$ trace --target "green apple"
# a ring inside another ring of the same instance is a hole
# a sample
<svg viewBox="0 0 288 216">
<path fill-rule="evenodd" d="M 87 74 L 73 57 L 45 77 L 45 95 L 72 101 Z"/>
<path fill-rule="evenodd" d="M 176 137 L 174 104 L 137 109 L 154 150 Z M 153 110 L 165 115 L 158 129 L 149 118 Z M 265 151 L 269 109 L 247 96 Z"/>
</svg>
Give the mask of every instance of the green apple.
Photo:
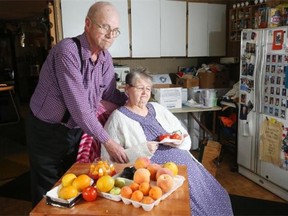
<svg viewBox="0 0 288 216">
<path fill-rule="evenodd" d="M 113 187 L 110 191 L 110 194 L 117 195 L 119 195 L 121 191 L 121 188 L 117 187 Z"/>
<path fill-rule="evenodd" d="M 116 187 L 123 188 L 121 187 L 125 186 L 125 180 L 123 178 L 117 177 L 115 180 L 114 186 Z"/>
</svg>

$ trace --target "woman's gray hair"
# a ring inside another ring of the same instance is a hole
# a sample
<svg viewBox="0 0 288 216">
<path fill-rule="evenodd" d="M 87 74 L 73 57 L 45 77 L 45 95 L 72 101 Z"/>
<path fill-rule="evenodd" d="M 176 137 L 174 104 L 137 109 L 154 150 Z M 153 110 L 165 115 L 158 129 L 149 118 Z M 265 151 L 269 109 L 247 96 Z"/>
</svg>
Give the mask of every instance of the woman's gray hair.
<svg viewBox="0 0 288 216">
<path fill-rule="evenodd" d="M 151 74 L 146 68 L 138 67 L 139 68 L 135 68 L 131 70 L 131 72 L 126 75 L 126 79 L 125 80 L 126 84 L 133 86 L 137 79 L 144 79 L 148 81 L 151 81 L 152 84 L 153 80 L 153 79 L 151 75 L 149 74 Z"/>
</svg>

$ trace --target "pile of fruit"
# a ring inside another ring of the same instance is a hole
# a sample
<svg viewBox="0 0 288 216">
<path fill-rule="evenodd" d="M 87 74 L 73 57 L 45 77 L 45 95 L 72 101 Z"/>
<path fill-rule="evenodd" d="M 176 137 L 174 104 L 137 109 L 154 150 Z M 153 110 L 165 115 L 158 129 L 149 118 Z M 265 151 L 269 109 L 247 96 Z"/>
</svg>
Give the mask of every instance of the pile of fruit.
<svg viewBox="0 0 288 216">
<path fill-rule="evenodd" d="M 160 135 L 158 138 L 160 142 L 166 139 L 178 140 L 182 140 L 183 138 L 182 133 L 179 129 L 178 131 L 175 131 L 171 133 L 168 133 Z"/>
<path fill-rule="evenodd" d="M 109 164 L 106 160 L 98 160 L 97 162 L 90 165 L 89 173 L 88 175 L 95 180 L 103 176 L 108 175 L 112 176 L 116 174 L 115 168 L 113 164 Z"/>
<path fill-rule="evenodd" d="M 66 200 L 74 198 L 80 194 L 81 192 L 83 197 L 86 201 L 86 197 L 89 200 L 93 199 L 90 197 L 95 197 L 96 200 L 95 193 L 97 197 L 97 194 L 96 189 L 92 186 L 90 186 L 92 182 L 92 180 L 88 175 L 84 174 L 77 176 L 73 173 L 67 173 L 62 177 L 61 181 L 61 185 L 59 186 L 58 193 L 58 197 Z M 88 194 L 87 196 L 87 192 L 89 192 Z"/>
<path fill-rule="evenodd" d="M 116 173 L 114 168 L 103 161 L 97 163 L 90 166 L 89 174 L 82 174 L 78 176 L 72 173 L 65 174 L 61 180 L 61 185 L 58 191 L 58 197 L 67 200 L 75 197 L 82 193 L 82 197 L 87 201 L 94 201 L 97 197 L 97 192 L 102 193 L 107 193 L 120 196 L 124 198 L 146 204 L 150 204 L 161 197 L 165 193 L 170 191 L 174 183 L 174 178 L 172 178 L 178 174 L 178 168 L 176 164 L 172 162 L 168 162 L 162 165 L 151 163 L 150 159 L 146 157 L 139 157 L 131 167 L 126 167 L 120 175 L 116 177 L 111 176 Z M 97 179 L 95 181 L 95 185 L 91 185 L 92 181 L 91 174 L 95 173 L 98 169 Z M 103 171 L 103 174 L 99 174 Z"/>
<path fill-rule="evenodd" d="M 172 188 L 174 184 L 174 178 L 172 178 L 178 174 L 178 168 L 176 164 L 172 162 L 168 162 L 162 165 L 151 163 L 150 159 L 146 157 L 139 157 L 135 162 L 134 166 L 135 170 L 133 177 L 133 182 L 129 185 L 121 187 L 120 195 L 125 198 L 142 203 L 146 204 L 150 204 L 161 197 L 164 193 L 169 192 Z M 152 180 L 154 182 L 152 185 Z"/>
</svg>

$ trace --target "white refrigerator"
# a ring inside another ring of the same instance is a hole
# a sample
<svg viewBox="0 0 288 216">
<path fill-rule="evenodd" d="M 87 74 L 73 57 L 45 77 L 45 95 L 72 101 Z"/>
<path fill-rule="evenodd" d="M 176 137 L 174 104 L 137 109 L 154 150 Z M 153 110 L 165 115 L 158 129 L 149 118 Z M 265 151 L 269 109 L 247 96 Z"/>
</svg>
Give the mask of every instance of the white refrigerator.
<svg viewBox="0 0 288 216">
<path fill-rule="evenodd" d="M 288 112 L 287 114 L 288 105 L 288 26 L 268 29 L 246 29 L 242 31 L 241 38 L 240 82 L 239 96 L 238 135 L 238 143 L 237 160 L 239 173 L 243 175 L 282 198 L 288 201 Z"/>
</svg>

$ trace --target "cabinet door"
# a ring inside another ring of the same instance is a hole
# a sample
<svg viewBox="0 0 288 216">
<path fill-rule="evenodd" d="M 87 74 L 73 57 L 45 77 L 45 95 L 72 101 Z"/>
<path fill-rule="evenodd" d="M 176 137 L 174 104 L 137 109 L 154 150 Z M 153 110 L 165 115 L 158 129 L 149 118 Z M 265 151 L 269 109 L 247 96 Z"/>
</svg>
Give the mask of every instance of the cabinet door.
<svg viewBox="0 0 288 216">
<path fill-rule="evenodd" d="M 170 1 L 165 0 L 161 0 L 161 21 L 160 19 L 161 25 L 161 56 L 186 56 L 186 2 Z"/>
<path fill-rule="evenodd" d="M 226 52 L 226 5 L 220 4 L 208 4 L 208 32 L 209 56 L 225 56 Z"/>
<path fill-rule="evenodd" d="M 129 27 L 128 8 L 128 4 L 127 0 L 107 0 L 110 2 L 116 7 L 119 13 L 120 17 L 120 30 L 121 34 L 116 38 L 113 44 L 109 49 L 110 52 L 113 58 L 118 57 L 130 57 L 130 51 L 129 46 L 130 42 L 129 35 Z"/>
<path fill-rule="evenodd" d="M 160 57 L 160 0 L 131 0 L 131 22 L 132 30 L 131 28 L 132 34 L 132 57 Z"/>
<path fill-rule="evenodd" d="M 85 18 L 90 7 L 93 3 L 99 1 L 91 0 L 61 0 L 62 23 L 63 27 L 63 38 L 69 37 L 73 37 L 83 33 L 85 24 Z M 113 57 L 130 57 L 129 44 L 129 39 L 128 16 L 128 5 L 127 0 L 107 0 L 110 2 L 116 7 L 120 15 L 120 29 L 121 33 L 119 37 L 115 41 L 109 50 Z"/>
<path fill-rule="evenodd" d="M 208 29 L 208 8 L 207 3 L 188 3 L 188 57 L 199 56 L 208 56 L 208 33 L 207 35 Z"/>
<path fill-rule="evenodd" d="M 61 10 L 62 16 L 63 36 L 65 38 L 70 37 L 74 37 L 83 33 L 85 24 L 85 18 L 89 9 L 89 7 L 95 2 L 92 0 L 72 0 L 74 1 L 68 0 L 61 0 Z"/>
</svg>

